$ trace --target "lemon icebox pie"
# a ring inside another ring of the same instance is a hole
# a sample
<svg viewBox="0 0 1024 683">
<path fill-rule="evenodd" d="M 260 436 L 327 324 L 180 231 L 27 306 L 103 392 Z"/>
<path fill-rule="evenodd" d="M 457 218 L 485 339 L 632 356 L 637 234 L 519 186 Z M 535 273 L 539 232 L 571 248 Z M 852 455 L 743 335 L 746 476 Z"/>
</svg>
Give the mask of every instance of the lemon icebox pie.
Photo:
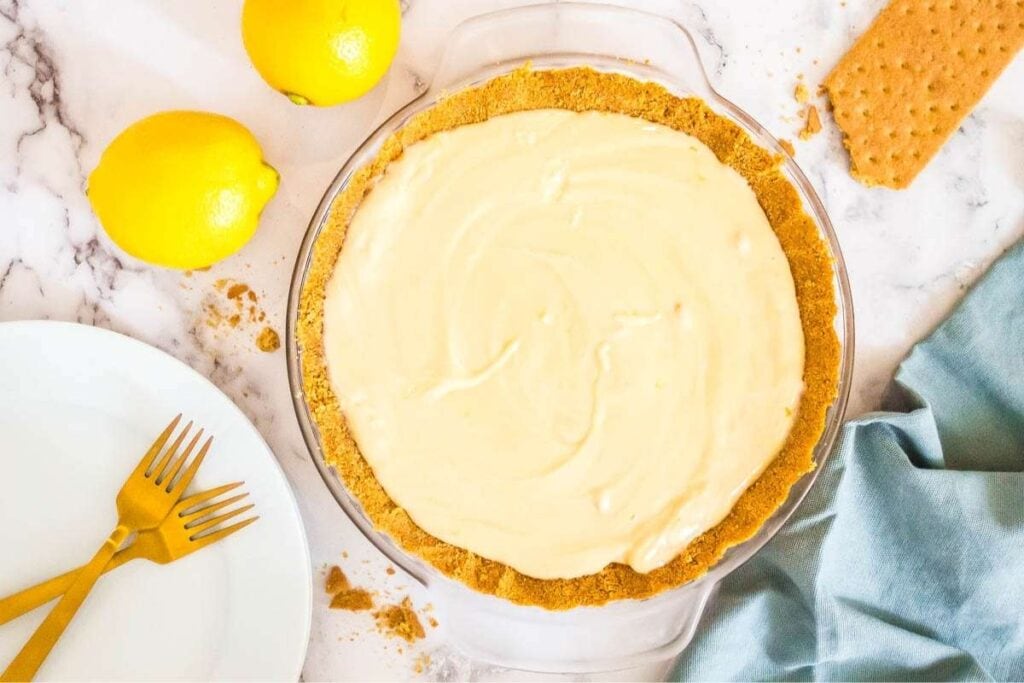
<svg viewBox="0 0 1024 683">
<path fill-rule="evenodd" d="M 313 245 L 312 262 L 300 297 L 296 335 L 302 355 L 302 387 L 325 457 L 375 526 L 408 552 L 471 588 L 516 602 L 558 609 L 650 596 L 703 575 L 728 549 L 753 535 L 786 498 L 791 486 L 814 467 L 812 455 L 837 389 L 840 352 L 834 325 L 836 306 L 829 251 L 775 156 L 697 98 L 677 98 L 659 85 L 582 67 L 542 71 L 523 68 L 447 97 L 411 118 L 349 182 L 335 200 L 327 224 Z"/>
</svg>

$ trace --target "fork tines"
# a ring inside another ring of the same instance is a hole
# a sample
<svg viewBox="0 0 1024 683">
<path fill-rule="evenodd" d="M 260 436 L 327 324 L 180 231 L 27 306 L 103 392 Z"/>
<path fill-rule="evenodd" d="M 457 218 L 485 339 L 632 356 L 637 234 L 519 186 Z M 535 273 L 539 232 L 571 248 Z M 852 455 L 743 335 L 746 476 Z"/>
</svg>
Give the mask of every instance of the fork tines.
<svg viewBox="0 0 1024 683">
<path fill-rule="evenodd" d="M 189 541 L 205 545 L 219 540 L 247 526 L 258 519 L 258 516 L 252 516 L 225 527 L 217 528 L 224 523 L 254 508 L 251 503 L 237 507 L 225 512 L 219 512 L 249 496 L 248 492 L 243 492 L 215 502 L 210 501 L 241 486 L 245 482 L 235 482 L 196 495 L 182 501 L 179 505 L 178 515 L 182 520 L 185 529 L 190 532 Z"/>
</svg>

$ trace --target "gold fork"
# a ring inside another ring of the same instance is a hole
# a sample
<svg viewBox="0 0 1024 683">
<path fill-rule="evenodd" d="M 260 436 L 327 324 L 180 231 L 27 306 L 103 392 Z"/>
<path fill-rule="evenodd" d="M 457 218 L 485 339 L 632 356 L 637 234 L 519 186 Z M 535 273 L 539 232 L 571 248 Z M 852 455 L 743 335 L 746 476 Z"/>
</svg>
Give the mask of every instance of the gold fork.
<svg viewBox="0 0 1024 683">
<path fill-rule="evenodd" d="M 118 523 L 108 538 L 89 562 L 79 572 L 61 598 L 0 677 L 0 681 L 17 681 L 30 680 L 48 655 L 114 554 L 133 532 L 157 527 L 171 511 L 194 476 L 210 446 L 213 438 L 208 438 L 196 456 L 182 472 L 183 466 L 201 437 L 202 429 L 195 435 L 181 456 L 177 452 L 193 424 L 189 422 L 161 458 L 161 451 L 181 419 L 178 414 L 151 446 L 125 482 L 117 496 Z"/>
<path fill-rule="evenodd" d="M 136 559 L 146 559 L 159 564 L 166 564 L 179 559 L 228 536 L 257 520 L 258 516 L 249 517 L 226 527 L 210 531 L 225 522 L 253 508 L 252 503 L 227 512 L 215 514 L 226 507 L 244 499 L 248 494 L 242 493 L 209 505 L 204 504 L 241 486 L 241 481 L 199 493 L 180 500 L 157 528 L 140 531 L 133 544 L 117 552 L 103 570 L 106 573 Z M 81 569 L 79 568 L 23 590 L 0 600 L 0 625 L 37 608 L 58 597 L 70 587 Z"/>
</svg>

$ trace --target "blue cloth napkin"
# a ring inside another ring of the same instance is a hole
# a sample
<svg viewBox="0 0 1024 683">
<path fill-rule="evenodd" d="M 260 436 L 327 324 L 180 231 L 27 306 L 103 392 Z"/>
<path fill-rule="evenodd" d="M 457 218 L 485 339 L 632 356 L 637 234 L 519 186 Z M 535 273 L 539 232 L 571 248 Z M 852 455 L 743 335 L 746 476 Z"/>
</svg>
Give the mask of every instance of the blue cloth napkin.
<svg viewBox="0 0 1024 683">
<path fill-rule="evenodd" d="M 806 500 L 776 537 L 746 564 L 723 580 L 695 637 L 674 671 L 680 680 L 1024 680 L 1024 242 L 1005 254 L 963 300 L 954 313 L 902 362 L 886 404 L 892 412 L 873 413 L 846 424 L 840 444 Z"/>
</svg>

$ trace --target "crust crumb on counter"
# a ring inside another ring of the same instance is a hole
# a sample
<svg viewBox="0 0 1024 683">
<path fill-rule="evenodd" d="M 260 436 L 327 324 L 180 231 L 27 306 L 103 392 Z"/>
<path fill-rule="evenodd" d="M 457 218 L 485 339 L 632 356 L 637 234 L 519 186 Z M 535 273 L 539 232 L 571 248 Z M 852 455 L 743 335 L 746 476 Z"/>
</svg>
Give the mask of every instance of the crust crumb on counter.
<svg viewBox="0 0 1024 683">
<path fill-rule="evenodd" d="M 256 338 L 256 345 L 262 352 L 273 352 L 280 348 L 280 341 L 278 333 L 268 326 L 263 328 Z"/>
<path fill-rule="evenodd" d="M 400 638 L 410 643 L 425 637 L 425 632 L 421 623 L 413 608 L 412 603 L 409 597 L 405 597 L 398 605 L 387 605 L 374 613 L 378 628 L 384 635 Z"/>
<path fill-rule="evenodd" d="M 336 565 L 329 568 L 325 582 L 325 590 L 332 598 L 330 605 L 330 609 L 340 609 L 352 611 L 363 611 L 372 609 L 374 605 L 371 594 L 366 589 L 352 587 L 347 577 L 341 569 Z"/>
<path fill-rule="evenodd" d="M 325 590 L 330 595 L 334 595 L 341 591 L 350 587 L 347 577 L 339 567 L 335 565 L 329 568 L 325 583 Z"/>
<path fill-rule="evenodd" d="M 808 140 L 819 132 L 822 128 L 819 114 L 815 105 L 811 104 L 806 108 L 806 120 L 804 128 L 800 131 L 799 136 L 801 140 Z"/>
<path fill-rule="evenodd" d="M 417 656 L 413 664 L 413 671 L 417 674 L 422 674 L 427 671 L 431 663 L 431 658 L 429 654 L 424 653 Z"/>
<path fill-rule="evenodd" d="M 340 592 L 333 597 L 330 604 L 330 609 L 339 609 L 351 611 L 364 611 L 372 609 L 374 605 L 371 594 L 366 589 L 358 588 L 349 588 Z"/>
<path fill-rule="evenodd" d="M 794 97 L 797 102 L 801 104 L 807 103 L 809 99 L 809 92 L 806 86 L 803 82 L 798 82 L 794 91 Z"/>
</svg>

